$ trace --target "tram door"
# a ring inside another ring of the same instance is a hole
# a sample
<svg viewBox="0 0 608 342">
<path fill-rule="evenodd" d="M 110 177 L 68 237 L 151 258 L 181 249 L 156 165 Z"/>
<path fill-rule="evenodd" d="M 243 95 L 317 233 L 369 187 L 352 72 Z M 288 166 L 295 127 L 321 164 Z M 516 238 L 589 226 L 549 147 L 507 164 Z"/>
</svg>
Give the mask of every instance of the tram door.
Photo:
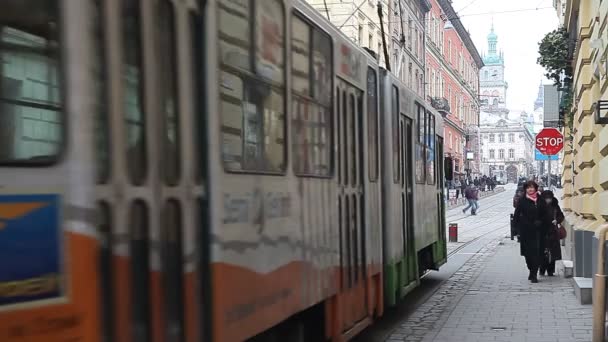
<svg viewBox="0 0 608 342">
<path fill-rule="evenodd" d="M 103 107 L 98 114 L 96 131 L 98 167 L 96 197 L 100 204 L 99 230 L 103 243 L 99 261 L 101 318 L 100 327 L 101 341 L 123 342 L 200 341 L 201 322 L 197 279 L 201 279 L 197 257 L 203 254 L 195 242 L 202 235 L 203 215 L 207 199 L 200 137 L 202 133 L 199 110 L 203 106 L 195 100 L 193 84 L 200 90 L 202 72 L 194 62 L 195 50 L 199 50 L 202 16 L 185 3 L 165 0 L 157 1 L 124 0 L 120 1 L 96 1 L 96 8 L 99 51 L 100 81 L 107 82 L 100 97 Z"/>
<path fill-rule="evenodd" d="M 399 156 L 400 162 L 401 184 L 401 193 L 402 229 L 404 246 L 404 252 L 407 262 L 407 283 L 414 281 L 416 277 L 416 258 L 414 244 L 413 187 L 413 174 L 412 143 L 412 130 L 413 124 L 411 119 L 403 115 L 400 115 L 399 134 L 401 150 Z"/>
<path fill-rule="evenodd" d="M 341 290 L 346 295 L 343 316 L 345 330 L 351 327 L 358 321 L 366 317 L 367 310 L 366 306 L 364 254 L 364 213 L 365 203 L 363 178 L 363 92 L 343 83 L 338 85 L 337 94 L 337 107 L 338 171 L 338 190 L 341 278 Z"/>
</svg>

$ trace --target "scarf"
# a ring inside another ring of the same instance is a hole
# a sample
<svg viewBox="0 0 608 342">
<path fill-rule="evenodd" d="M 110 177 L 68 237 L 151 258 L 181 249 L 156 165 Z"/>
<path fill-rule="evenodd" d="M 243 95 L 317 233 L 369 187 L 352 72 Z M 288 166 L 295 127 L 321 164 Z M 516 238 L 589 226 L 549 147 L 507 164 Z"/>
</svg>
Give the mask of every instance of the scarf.
<svg viewBox="0 0 608 342">
<path fill-rule="evenodd" d="M 531 200 L 535 203 L 537 202 L 538 197 L 538 193 L 535 192 L 533 195 L 530 195 L 526 193 L 526 197 Z"/>
</svg>

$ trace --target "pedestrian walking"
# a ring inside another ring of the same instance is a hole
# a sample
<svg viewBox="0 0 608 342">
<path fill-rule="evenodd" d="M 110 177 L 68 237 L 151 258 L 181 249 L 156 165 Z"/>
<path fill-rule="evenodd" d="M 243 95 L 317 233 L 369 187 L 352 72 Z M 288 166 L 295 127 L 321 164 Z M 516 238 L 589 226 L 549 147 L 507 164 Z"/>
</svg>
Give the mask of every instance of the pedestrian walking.
<svg viewBox="0 0 608 342">
<path fill-rule="evenodd" d="M 541 193 L 541 197 L 545 202 L 547 206 L 547 210 L 546 213 L 551 223 L 545 236 L 545 248 L 544 257 L 540 266 L 540 275 L 545 275 L 545 271 L 549 276 L 553 276 L 555 272 L 555 264 L 556 260 L 561 260 L 562 257 L 561 252 L 559 226 L 564 220 L 564 215 L 559 205 L 559 202 L 552 191 L 548 190 Z"/>
<path fill-rule="evenodd" d="M 457 200 L 460 196 L 461 188 L 461 183 L 459 179 L 457 178 L 454 182 L 453 186 L 456 191 L 456 198 Z"/>
<path fill-rule="evenodd" d="M 469 185 L 465 191 L 465 198 L 466 198 L 468 202 L 468 206 L 463 209 L 461 212 L 466 213 L 469 208 L 471 208 L 471 213 L 472 215 L 476 215 L 477 210 L 478 206 L 478 189 L 473 185 Z"/>
<path fill-rule="evenodd" d="M 518 205 L 514 214 L 514 222 L 517 226 L 520 237 L 520 249 L 521 255 L 525 257 L 526 263 L 529 270 L 529 275 L 528 279 L 533 283 L 538 283 L 537 277 L 539 269 L 544 252 L 544 247 L 545 243 L 544 239 L 547 229 L 551 222 L 548 219 L 546 202 L 541 199 L 538 192 L 538 184 L 533 181 L 529 181 L 524 185 L 525 192 L 525 196 L 519 200 Z"/>
<path fill-rule="evenodd" d="M 461 183 L 461 194 L 464 199 L 465 196 L 465 192 L 467 188 L 467 183 L 466 179 L 462 179 L 464 180 Z M 470 185 L 470 182 L 469 183 Z"/>
</svg>

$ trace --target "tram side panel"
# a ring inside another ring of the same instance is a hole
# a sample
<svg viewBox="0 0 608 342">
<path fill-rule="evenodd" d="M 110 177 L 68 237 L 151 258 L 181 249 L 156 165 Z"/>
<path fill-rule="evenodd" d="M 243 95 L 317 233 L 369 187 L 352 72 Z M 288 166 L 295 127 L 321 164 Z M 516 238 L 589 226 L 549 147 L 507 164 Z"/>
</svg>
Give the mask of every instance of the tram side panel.
<svg viewBox="0 0 608 342">
<path fill-rule="evenodd" d="M 376 116 L 376 111 L 370 111 L 370 99 L 375 101 L 368 91 L 370 79 L 377 74 L 375 61 L 347 38 L 339 34 L 333 35 L 334 41 L 336 80 L 336 129 L 337 167 L 336 172 L 338 188 L 337 198 L 339 219 L 337 227 L 340 233 L 340 289 L 337 299 L 338 303 L 337 329 L 333 323 L 333 330 L 339 329 L 344 338 L 349 338 L 371 323 L 372 316 L 382 313 L 381 300 L 382 295 L 381 276 L 381 260 L 379 174 L 372 176 L 370 172 L 370 138 L 370 123 Z"/>
<path fill-rule="evenodd" d="M 313 59 L 296 61 L 300 56 L 298 50 L 292 55 L 286 53 L 292 43 L 305 50 L 301 55 L 309 56 L 312 40 L 300 41 L 294 34 L 290 42 L 291 9 L 288 2 L 273 0 L 237 4 L 229 1 L 217 1 L 219 61 L 219 87 L 216 91 L 220 132 L 215 139 L 219 142 L 221 154 L 217 154 L 214 202 L 219 202 L 214 211 L 211 272 L 213 276 L 212 291 L 213 297 L 214 341 L 239 341 L 271 328 L 282 321 L 320 301 L 335 290 L 335 252 L 338 247 L 337 240 L 331 238 L 331 228 L 337 217 L 334 198 L 335 189 L 329 169 L 331 146 L 327 132 L 331 125 L 330 107 L 331 89 L 302 88 L 295 77 L 290 90 L 286 81 L 290 66 L 311 76 L 316 64 L 331 65 L 325 50 L 316 52 Z M 313 82 L 325 86 L 332 81 L 330 71 L 322 73 L 324 82 Z M 327 98 L 314 97 L 313 90 Z M 256 44 L 251 44 L 250 34 L 254 35 Z"/>
<path fill-rule="evenodd" d="M 385 304 L 393 306 L 417 285 L 416 256 L 414 249 L 413 218 L 413 203 L 411 181 L 411 156 L 409 142 L 411 138 L 407 131 L 407 127 L 412 125 L 412 118 L 410 112 L 408 102 L 412 100 L 410 92 L 393 76 L 383 70 L 381 100 L 382 144 L 381 148 L 382 152 L 383 178 L 382 186 L 383 200 L 383 239 Z"/>
<path fill-rule="evenodd" d="M 420 273 L 427 269 L 437 269 L 436 259 L 441 257 L 441 244 L 443 240 L 441 236 L 441 204 L 436 200 L 439 193 L 437 186 L 438 172 L 436 158 L 437 149 L 436 144 L 436 125 L 438 118 L 436 113 L 426 109 L 421 103 L 416 104 L 417 127 L 415 149 L 415 164 L 416 194 L 415 207 L 416 213 L 428 213 L 424 215 L 417 215 L 415 219 L 416 225 L 416 246 L 418 253 Z"/>
<path fill-rule="evenodd" d="M 85 2 L 79 2 L 68 8 L 59 1 L 50 1 L 41 6 L 36 3 L 20 1 L 3 3 L 2 16 L 2 60 L 3 93 L 0 108 L 2 134 L 0 180 L 1 187 L 0 202 L 2 221 L 0 225 L 0 253 L 2 260 L 0 270 L 0 341 L 57 341 L 73 340 L 99 341 L 98 276 L 95 268 L 99 246 L 94 225 L 89 215 L 96 209 L 92 196 L 94 180 L 92 112 L 95 95 L 90 74 L 83 73 L 92 69 L 91 45 L 87 35 L 93 27 L 87 19 L 88 8 Z"/>
</svg>

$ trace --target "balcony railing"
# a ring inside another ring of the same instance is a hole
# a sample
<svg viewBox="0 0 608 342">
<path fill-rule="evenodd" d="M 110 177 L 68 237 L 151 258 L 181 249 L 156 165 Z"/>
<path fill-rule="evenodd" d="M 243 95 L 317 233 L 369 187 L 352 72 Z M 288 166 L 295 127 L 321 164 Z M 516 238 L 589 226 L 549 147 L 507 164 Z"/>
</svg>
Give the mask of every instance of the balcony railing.
<svg viewBox="0 0 608 342">
<path fill-rule="evenodd" d="M 433 97 L 435 98 L 431 98 L 431 103 L 432 107 L 439 111 L 443 117 L 445 117 L 451 113 L 451 109 L 449 103 L 447 99 L 443 97 Z"/>
</svg>

